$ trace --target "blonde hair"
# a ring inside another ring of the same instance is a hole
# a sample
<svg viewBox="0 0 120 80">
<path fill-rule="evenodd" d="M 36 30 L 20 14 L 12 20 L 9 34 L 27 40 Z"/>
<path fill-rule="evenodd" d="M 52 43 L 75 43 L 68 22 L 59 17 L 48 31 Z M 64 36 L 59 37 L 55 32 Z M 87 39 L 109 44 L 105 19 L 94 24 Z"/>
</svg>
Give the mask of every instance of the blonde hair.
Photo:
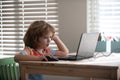
<svg viewBox="0 0 120 80">
<path fill-rule="evenodd" d="M 27 46 L 31 48 L 36 49 L 38 46 L 39 41 L 40 43 L 39 39 L 44 36 L 50 33 L 50 32 L 55 33 L 55 31 L 54 27 L 47 23 L 48 22 L 42 21 L 36 21 L 32 23 L 29 27 L 25 35 L 23 41 L 24 39 L 24 43 L 26 47 Z"/>
</svg>

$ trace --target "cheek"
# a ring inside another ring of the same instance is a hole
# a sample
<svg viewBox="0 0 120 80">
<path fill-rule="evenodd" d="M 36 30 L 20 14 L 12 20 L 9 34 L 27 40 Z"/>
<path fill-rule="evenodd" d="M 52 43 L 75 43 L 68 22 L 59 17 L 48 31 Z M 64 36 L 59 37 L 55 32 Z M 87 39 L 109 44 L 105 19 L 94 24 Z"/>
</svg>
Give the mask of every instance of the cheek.
<svg viewBox="0 0 120 80">
<path fill-rule="evenodd" d="M 39 45 L 41 45 L 45 42 L 42 40 L 41 40 L 39 41 Z"/>
<path fill-rule="evenodd" d="M 43 45 L 47 44 L 47 40 L 42 40 L 41 43 L 41 45 Z"/>
<path fill-rule="evenodd" d="M 45 48 L 46 47 L 46 43 L 45 42 L 41 42 L 40 44 L 39 42 L 39 47 L 41 48 Z"/>
</svg>

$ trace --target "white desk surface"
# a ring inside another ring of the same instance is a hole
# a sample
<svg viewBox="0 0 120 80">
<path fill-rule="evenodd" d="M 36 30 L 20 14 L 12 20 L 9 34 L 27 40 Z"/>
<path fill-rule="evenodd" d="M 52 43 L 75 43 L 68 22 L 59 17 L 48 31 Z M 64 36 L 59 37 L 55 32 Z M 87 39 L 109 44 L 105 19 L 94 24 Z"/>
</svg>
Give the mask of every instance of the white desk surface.
<svg viewBox="0 0 120 80">
<path fill-rule="evenodd" d="M 109 65 L 113 66 L 112 63 L 118 63 L 115 65 L 114 66 L 118 65 L 116 66 L 120 66 L 120 53 L 112 53 L 111 55 L 107 56 L 103 56 L 104 52 L 103 54 L 99 53 L 99 54 L 91 58 L 81 60 L 77 61 L 76 61 L 73 63 L 71 64 L 91 64 L 95 65 L 93 64 L 101 65 L 105 65 L 107 63 Z M 14 55 L 0 55 L 0 59 L 5 58 L 14 57 Z M 57 62 L 64 64 L 62 63 L 66 62 L 65 63 L 67 62 L 63 60 L 64 61 L 61 60 Z M 71 63 L 71 61 L 66 61 L 69 63 L 67 64 Z M 53 61 L 53 63 L 54 63 L 54 62 Z"/>
<path fill-rule="evenodd" d="M 111 55 L 107 56 L 103 56 L 103 54 L 99 53 L 99 54 L 91 58 L 81 60 L 77 61 L 76 61 L 72 64 L 91 64 L 95 65 L 93 64 L 101 65 L 105 65 L 107 63 L 110 67 L 110 65 L 113 66 L 112 64 L 113 63 L 119 63 L 115 65 L 114 66 L 118 65 L 117 66 L 119 65 L 120 67 L 120 53 L 112 53 Z M 65 62 L 66 64 L 66 61 L 62 60 L 59 61 L 61 62 L 57 61 L 60 63 L 64 63 Z M 72 61 L 67 61 L 69 63 Z"/>
</svg>

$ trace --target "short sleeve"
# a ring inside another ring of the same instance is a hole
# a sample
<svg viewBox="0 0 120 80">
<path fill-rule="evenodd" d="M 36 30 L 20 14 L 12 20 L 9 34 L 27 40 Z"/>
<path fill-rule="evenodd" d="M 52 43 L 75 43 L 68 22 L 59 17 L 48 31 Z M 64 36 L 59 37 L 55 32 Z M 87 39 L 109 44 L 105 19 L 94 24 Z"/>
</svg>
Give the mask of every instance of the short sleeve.
<svg viewBox="0 0 120 80">
<path fill-rule="evenodd" d="M 50 51 L 52 55 L 55 55 L 56 54 L 56 50 L 52 50 Z"/>
<path fill-rule="evenodd" d="M 23 49 L 20 53 L 20 54 L 25 55 L 28 53 L 24 50 Z"/>
</svg>

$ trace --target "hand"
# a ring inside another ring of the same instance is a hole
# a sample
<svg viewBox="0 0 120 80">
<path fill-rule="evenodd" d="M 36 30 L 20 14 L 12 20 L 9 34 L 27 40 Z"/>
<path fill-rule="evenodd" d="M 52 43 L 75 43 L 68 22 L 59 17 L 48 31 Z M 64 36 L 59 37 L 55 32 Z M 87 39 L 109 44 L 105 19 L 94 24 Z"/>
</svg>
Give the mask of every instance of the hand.
<svg viewBox="0 0 120 80">
<path fill-rule="evenodd" d="M 47 56 L 42 55 L 44 56 L 40 56 L 38 57 L 42 60 L 40 61 L 47 61 L 49 60 L 45 57 Z"/>
<path fill-rule="evenodd" d="M 54 34 L 52 37 L 52 41 L 53 39 L 54 41 L 59 39 L 59 37 L 58 36 Z"/>
<path fill-rule="evenodd" d="M 41 61 L 48 61 L 48 58 L 46 57 L 54 58 L 54 56 L 50 54 L 44 54 L 43 56 L 43 60 Z"/>
<path fill-rule="evenodd" d="M 44 54 L 45 58 L 47 56 L 51 58 L 55 57 L 49 53 Z"/>
</svg>

